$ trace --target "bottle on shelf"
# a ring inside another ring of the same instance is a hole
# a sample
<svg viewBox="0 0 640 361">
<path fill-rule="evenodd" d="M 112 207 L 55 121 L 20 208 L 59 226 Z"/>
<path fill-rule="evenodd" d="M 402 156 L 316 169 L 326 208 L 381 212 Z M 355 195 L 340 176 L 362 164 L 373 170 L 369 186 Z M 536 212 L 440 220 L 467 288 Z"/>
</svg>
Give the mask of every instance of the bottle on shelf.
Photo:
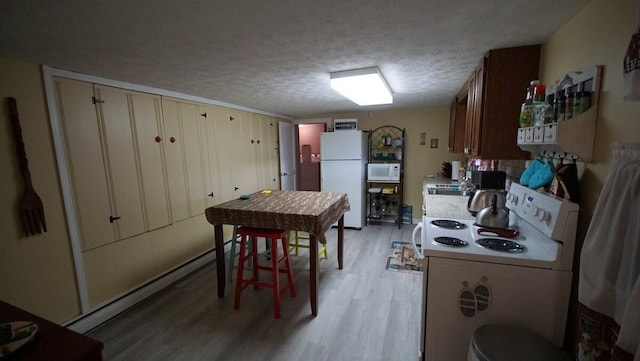
<svg viewBox="0 0 640 361">
<path fill-rule="evenodd" d="M 591 92 L 583 90 L 575 93 L 573 107 L 573 116 L 579 115 L 589 109 L 591 100 Z"/>
<path fill-rule="evenodd" d="M 525 100 L 522 104 L 520 114 L 519 121 L 520 127 L 528 127 L 532 125 L 533 115 L 533 97 L 535 86 L 539 85 L 539 80 L 532 80 L 529 87 L 527 89 Z"/>
<path fill-rule="evenodd" d="M 531 125 L 539 126 L 551 122 L 552 113 L 552 109 L 550 104 L 546 101 L 546 97 L 545 93 L 546 89 L 545 85 L 539 84 L 534 87 L 533 106 L 533 121 Z"/>
<path fill-rule="evenodd" d="M 575 116 L 579 115 L 582 111 L 582 91 L 577 91 L 574 93 L 573 106 L 572 115 Z"/>
<path fill-rule="evenodd" d="M 591 107 L 591 91 L 583 90 L 581 108 L 581 112 L 585 112 L 587 110 Z"/>
<path fill-rule="evenodd" d="M 384 145 L 391 146 L 392 144 L 392 138 L 391 134 L 387 134 L 386 139 L 386 144 Z"/>
<path fill-rule="evenodd" d="M 564 117 L 565 118 L 561 120 L 568 120 L 572 118 L 573 116 L 573 111 L 574 95 L 569 88 L 567 88 L 566 93 L 565 112 Z"/>
<path fill-rule="evenodd" d="M 563 120 L 564 120 L 566 99 L 564 93 L 558 92 L 555 97 L 554 99 L 553 110 L 553 121 L 556 122 Z"/>
</svg>

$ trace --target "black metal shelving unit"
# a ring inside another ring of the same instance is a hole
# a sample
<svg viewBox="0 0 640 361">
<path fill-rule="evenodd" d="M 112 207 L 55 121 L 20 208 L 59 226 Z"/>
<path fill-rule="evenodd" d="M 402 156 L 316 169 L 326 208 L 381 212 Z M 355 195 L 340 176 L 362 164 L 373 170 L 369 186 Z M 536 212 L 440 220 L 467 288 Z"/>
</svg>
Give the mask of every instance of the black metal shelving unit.
<svg viewBox="0 0 640 361">
<path fill-rule="evenodd" d="M 392 220 L 397 223 L 399 228 L 402 226 L 403 193 L 405 134 L 405 129 L 389 125 L 385 125 L 369 131 L 368 142 L 368 163 L 395 163 L 400 165 L 400 177 L 399 182 L 389 182 L 371 181 L 367 178 L 368 205 L 367 206 L 367 224 L 372 223 L 380 223 L 386 221 Z M 371 191 L 379 189 L 381 190 L 378 192 Z"/>
</svg>

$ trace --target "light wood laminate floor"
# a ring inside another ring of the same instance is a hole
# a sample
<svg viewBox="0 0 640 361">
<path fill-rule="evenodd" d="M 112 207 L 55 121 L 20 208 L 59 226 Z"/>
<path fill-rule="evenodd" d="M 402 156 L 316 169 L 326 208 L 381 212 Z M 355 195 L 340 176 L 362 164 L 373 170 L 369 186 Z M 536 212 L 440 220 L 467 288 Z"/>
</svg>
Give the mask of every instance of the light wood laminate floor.
<svg viewBox="0 0 640 361">
<path fill-rule="evenodd" d="M 392 241 L 401 240 L 409 242 L 413 225 L 403 225 L 400 231 L 395 224 L 368 225 L 360 231 L 345 229 L 345 258 L 343 271 L 337 268 L 336 243 L 336 229 L 331 229 L 327 234 L 329 245 L 329 259 L 320 261 L 319 300 L 318 317 L 312 317 L 309 300 L 308 251 L 304 251 L 298 256 L 291 256 L 297 294 L 293 299 L 286 293 L 282 300 L 282 317 L 274 320 L 271 289 L 243 290 L 240 309 L 233 310 L 233 293 L 235 282 L 228 283 L 225 299 L 218 299 L 216 295 L 216 275 L 215 264 L 211 263 L 157 295 L 92 331 L 88 335 L 104 343 L 103 356 L 105 360 L 222 360 L 229 361 L 278 360 L 331 361 L 348 360 L 401 360 L 414 361 L 418 359 L 422 282 L 422 275 L 385 270 L 385 265 Z"/>
</svg>

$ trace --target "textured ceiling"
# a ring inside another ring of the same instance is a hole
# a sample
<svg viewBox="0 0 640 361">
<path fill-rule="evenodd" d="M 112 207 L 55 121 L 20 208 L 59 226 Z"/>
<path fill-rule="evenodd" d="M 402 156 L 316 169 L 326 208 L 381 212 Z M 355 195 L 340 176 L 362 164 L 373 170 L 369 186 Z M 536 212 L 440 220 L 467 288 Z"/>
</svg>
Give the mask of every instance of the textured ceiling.
<svg viewBox="0 0 640 361">
<path fill-rule="evenodd" d="M 228 1 L 212 0 L 159 1 L 155 0 L 78 0 L 54 1 L 0 0 L 0 55 L 48 65 L 57 68 L 184 93 L 294 118 L 302 118 L 337 112 L 442 105 L 449 103 L 488 49 L 540 43 L 577 13 L 589 0 L 245 0 Z M 359 107 L 329 88 L 329 72 L 366 67 L 379 66 L 394 94 L 394 105 Z"/>
</svg>

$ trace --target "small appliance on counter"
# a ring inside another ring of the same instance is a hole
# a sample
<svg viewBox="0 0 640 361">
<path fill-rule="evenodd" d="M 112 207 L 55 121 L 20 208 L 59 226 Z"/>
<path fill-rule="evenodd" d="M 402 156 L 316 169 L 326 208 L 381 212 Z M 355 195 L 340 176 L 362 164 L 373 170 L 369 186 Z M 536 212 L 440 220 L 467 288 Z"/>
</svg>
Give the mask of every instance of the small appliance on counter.
<svg viewBox="0 0 640 361">
<path fill-rule="evenodd" d="M 461 162 L 459 161 L 452 161 L 451 166 L 451 179 L 457 181 L 461 180 L 461 176 L 462 174 L 463 176 L 464 172 L 463 170 L 461 175 L 460 171 L 461 167 Z"/>
<path fill-rule="evenodd" d="M 504 190 L 506 183 L 506 172 L 502 171 L 479 171 L 475 170 L 471 172 L 471 183 L 475 185 L 476 189 L 497 189 Z"/>
</svg>

